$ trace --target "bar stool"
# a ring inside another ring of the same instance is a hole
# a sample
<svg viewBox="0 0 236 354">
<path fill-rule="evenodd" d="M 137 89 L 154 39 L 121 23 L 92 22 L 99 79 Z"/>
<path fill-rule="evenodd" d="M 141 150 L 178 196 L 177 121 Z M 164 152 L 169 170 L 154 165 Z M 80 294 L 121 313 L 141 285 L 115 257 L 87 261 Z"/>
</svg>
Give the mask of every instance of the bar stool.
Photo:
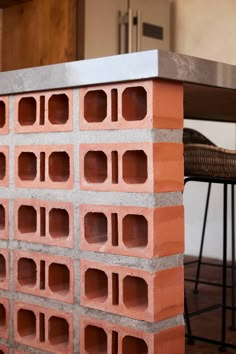
<svg viewBox="0 0 236 354">
<path fill-rule="evenodd" d="M 235 274 L 235 228 L 234 213 L 235 209 L 234 202 L 234 186 L 236 183 L 236 151 L 232 151 L 219 148 L 202 134 L 192 129 L 185 128 L 183 136 L 184 148 L 185 170 L 185 184 L 191 182 L 199 182 L 208 183 L 208 188 L 203 223 L 201 241 L 198 259 L 192 262 L 186 262 L 184 266 L 197 262 L 197 269 L 196 278 L 192 281 L 195 283 L 194 292 L 198 294 L 198 288 L 199 282 L 210 285 L 217 285 L 209 282 L 205 282 L 200 279 L 201 265 L 206 264 L 212 266 L 218 266 L 222 267 L 222 283 L 216 284 L 222 287 L 222 303 L 213 305 L 190 314 L 187 309 L 187 299 L 185 294 L 185 313 L 187 332 L 187 337 L 192 341 L 194 339 L 216 344 L 220 344 L 220 350 L 225 351 L 227 347 L 236 348 L 236 344 L 226 343 L 226 311 L 231 309 L 231 329 L 235 330 Z M 202 257 L 204 244 L 207 219 L 212 183 L 223 184 L 223 258 L 222 265 L 218 265 L 209 262 L 207 263 L 202 261 Z M 192 334 L 190 323 L 190 318 L 215 309 L 222 308 L 221 325 L 221 340 L 213 340 L 203 337 L 197 337 Z M 227 211 L 228 185 L 231 185 L 231 212 L 232 234 L 232 254 L 231 277 L 231 285 L 227 286 Z M 227 287 L 231 288 L 232 301 L 230 306 L 227 305 Z M 184 279 L 188 281 L 193 279 Z"/>
</svg>

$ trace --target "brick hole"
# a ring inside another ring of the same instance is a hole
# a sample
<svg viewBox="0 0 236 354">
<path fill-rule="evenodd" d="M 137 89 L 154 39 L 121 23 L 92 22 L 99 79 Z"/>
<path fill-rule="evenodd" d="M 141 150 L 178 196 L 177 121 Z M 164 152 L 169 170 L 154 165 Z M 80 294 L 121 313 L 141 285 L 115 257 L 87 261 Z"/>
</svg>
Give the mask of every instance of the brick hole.
<svg viewBox="0 0 236 354">
<path fill-rule="evenodd" d="M 4 328 L 6 325 L 6 310 L 4 305 L 0 303 L 0 329 Z"/>
<path fill-rule="evenodd" d="M 45 152 L 40 152 L 40 181 L 45 181 Z"/>
<path fill-rule="evenodd" d="M 122 114 L 125 120 L 129 121 L 133 121 L 140 120 L 144 119 L 147 113 L 147 94 L 146 90 L 142 87 L 140 86 L 136 86 L 138 87 L 131 87 L 127 88 L 123 91 L 122 98 Z"/>
<path fill-rule="evenodd" d="M 5 178 L 6 172 L 6 158 L 4 154 L 5 153 L 0 152 L 0 180 L 3 180 Z"/>
<path fill-rule="evenodd" d="M 54 208 L 50 210 L 49 215 L 49 232 L 51 237 L 54 238 L 59 238 L 68 237 L 69 233 L 69 216 L 68 211 L 64 209 Z"/>
<path fill-rule="evenodd" d="M 85 329 L 85 351 L 90 354 L 106 354 L 108 353 L 107 336 L 106 332 L 101 328 L 96 326 L 88 325 Z"/>
<path fill-rule="evenodd" d="M 37 213 L 34 207 L 32 206 L 22 205 L 18 210 L 18 230 L 22 233 L 32 233 L 36 232 L 37 228 Z"/>
<path fill-rule="evenodd" d="M 118 121 L 118 90 L 116 89 L 112 89 L 111 92 L 111 116 L 112 122 Z"/>
<path fill-rule="evenodd" d="M 88 299 L 95 299 L 96 301 L 103 302 L 107 299 L 108 295 L 108 280 L 107 275 L 103 271 L 96 269 L 88 269 L 85 273 L 85 295 L 86 295 Z"/>
<path fill-rule="evenodd" d="M 6 109 L 5 102 L 1 100 L 0 101 L 0 128 L 3 128 L 6 122 Z"/>
<path fill-rule="evenodd" d="M 101 151 L 88 151 L 84 158 L 84 169 L 85 179 L 90 183 L 104 183 L 107 178 L 107 157 L 105 153 Z"/>
<path fill-rule="evenodd" d="M 127 248 L 142 248 L 147 246 L 148 242 L 148 223 L 146 218 L 142 215 L 127 214 L 123 219 L 122 223 L 123 233 L 122 231 L 124 245 L 125 244 Z"/>
<path fill-rule="evenodd" d="M 41 290 L 44 289 L 45 289 L 45 268 L 46 262 L 44 260 L 40 260 L 40 286 L 39 286 Z"/>
<path fill-rule="evenodd" d="M 123 281 L 123 301 L 126 307 L 129 308 L 134 308 L 140 311 L 142 311 L 146 309 L 148 305 L 148 288 L 147 284 L 145 280 L 139 277 L 130 276 L 126 276 Z"/>
<path fill-rule="evenodd" d="M 118 225 L 118 214 L 116 213 L 112 213 L 111 216 L 111 221 L 112 229 L 111 236 L 112 246 L 118 246 L 119 242 L 119 238 Z"/>
<path fill-rule="evenodd" d="M 18 123 L 19 121 L 20 125 L 25 126 L 33 125 L 36 121 L 36 113 L 37 109 L 36 106 L 37 106 L 35 98 L 31 97 L 24 97 L 22 98 L 21 98 L 18 104 L 19 105 L 18 110 Z"/>
<path fill-rule="evenodd" d="M 45 207 L 40 207 L 40 235 L 41 237 L 45 237 L 46 235 L 46 211 Z"/>
<path fill-rule="evenodd" d="M 125 336 L 122 341 L 122 354 L 148 354 L 148 347 L 146 343 L 143 339 L 131 336 Z"/>
<path fill-rule="evenodd" d="M 36 285 L 37 279 L 37 269 L 36 264 L 32 259 L 28 258 L 20 258 L 18 261 L 18 272 L 17 276 L 18 278 L 18 282 L 23 286 L 33 287 Z"/>
<path fill-rule="evenodd" d="M 39 316 L 39 338 L 40 342 L 45 342 L 45 315 L 44 313 L 40 313 Z"/>
<path fill-rule="evenodd" d="M 39 123 L 40 125 L 44 125 L 45 123 L 45 96 L 40 96 L 40 119 Z"/>
<path fill-rule="evenodd" d="M 140 184 L 144 183 L 147 179 L 148 175 L 147 168 L 147 155 L 141 150 L 133 150 L 125 152 L 122 158 L 123 164 L 123 178 L 126 183 L 131 184 Z"/>
<path fill-rule="evenodd" d="M 68 121 L 69 113 L 69 99 L 67 95 L 65 94 L 53 94 L 50 98 L 48 102 L 48 118 L 51 124 L 64 124 Z"/>
<path fill-rule="evenodd" d="M 1 282 L 5 281 L 6 277 L 6 262 L 5 258 L 1 253 L 0 255 L 0 282 Z"/>
<path fill-rule="evenodd" d="M 104 213 L 94 212 L 90 212 L 85 215 L 84 221 L 85 233 L 85 239 L 86 239 L 88 243 L 105 243 L 107 240 L 107 228 L 108 230 L 107 222 L 107 218 Z"/>
<path fill-rule="evenodd" d="M 3 205 L 0 204 L 0 230 L 4 230 L 6 225 L 4 224 L 6 223 L 5 216 L 5 207 L 4 209 Z"/>
<path fill-rule="evenodd" d="M 49 318 L 48 324 L 48 328 L 49 332 L 48 335 L 48 339 L 51 345 L 57 345 L 64 346 L 66 347 L 69 343 L 69 325 L 67 321 L 63 318 L 53 316 Z"/>
<path fill-rule="evenodd" d="M 5 352 L 1 350 L 0 349 L 0 354 L 5 354 Z"/>
<path fill-rule="evenodd" d="M 117 184 L 118 182 L 118 153 L 117 151 L 112 151 L 111 155 L 112 167 L 112 183 Z"/>
<path fill-rule="evenodd" d="M 35 154 L 31 152 L 23 152 L 19 155 L 18 160 L 18 174 L 20 179 L 23 180 L 33 180 L 36 178 L 37 172 L 37 159 Z"/>
<path fill-rule="evenodd" d="M 116 273 L 112 273 L 112 304 L 114 305 L 118 305 L 119 303 L 119 275 Z"/>
<path fill-rule="evenodd" d="M 107 114 L 107 97 L 106 93 L 102 90 L 93 90 L 95 91 L 90 91 L 85 95 L 84 100 L 84 116 L 86 121 L 90 123 L 99 122 L 101 122 L 106 118 Z"/>
<path fill-rule="evenodd" d="M 36 335 L 36 317 L 33 311 L 22 309 L 18 311 L 17 316 L 17 330 L 20 336 L 22 337 L 26 337 L 29 339 L 33 339 Z"/>
<path fill-rule="evenodd" d="M 64 295 L 65 294 L 70 290 L 70 272 L 67 266 L 62 264 L 55 263 L 51 263 L 48 270 L 48 284 L 51 291 L 54 292 L 59 293 Z"/>
<path fill-rule="evenodd" d="M 112 349 L 111 347 L 112 351 L 111 354 L 119 354 L 118 351 L 118 332 L 114 331 L 112 331 Z"/>
<path fill-rule="evenodd" d="M 49 175 L 52 181 L 58 182 L 62 181 L 63 182 L 68 180 L 70 176 L 70 159 L 69 155 L 65 152 L 53 152 L 49 157 Z"/>
</svg>

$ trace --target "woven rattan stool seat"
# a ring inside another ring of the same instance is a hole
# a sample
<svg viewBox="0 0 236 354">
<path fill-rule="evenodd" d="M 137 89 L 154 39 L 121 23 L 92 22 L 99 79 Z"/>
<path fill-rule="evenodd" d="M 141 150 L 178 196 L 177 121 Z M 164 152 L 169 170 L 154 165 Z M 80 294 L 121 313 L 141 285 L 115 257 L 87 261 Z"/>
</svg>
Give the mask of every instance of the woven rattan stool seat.
<svg viewBox="0 0 236 354">
<path fill-rule="evenodd" d="M 236 178 L 236 151 L 219 148 L 203 135 L 193 129 L 185 128 L 183 136 L 184 148 L 184 161 L 185 175 L 188 176 L 216 177 L 225 178 Z"/>
</svg>

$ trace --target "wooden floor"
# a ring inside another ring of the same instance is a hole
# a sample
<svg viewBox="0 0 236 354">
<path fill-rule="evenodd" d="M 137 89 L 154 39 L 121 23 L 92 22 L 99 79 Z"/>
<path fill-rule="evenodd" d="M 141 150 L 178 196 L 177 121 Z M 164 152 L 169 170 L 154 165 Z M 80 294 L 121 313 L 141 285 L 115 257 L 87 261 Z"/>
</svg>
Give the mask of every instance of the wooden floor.
<svg viewBox="0 0 236 354">
<path fill-rule="evenodd" d="M 221 302 L 221 293 L 222 289 L 218 287 L 200 284 L 199 287 L 199 294 L 194 294 L 193 291 L 194 283 L 185 281 L 185 288 L 189 310 L 189 313 Z M 207 337 L 215 340 L 219 340 L 221 327 L 221 310 L 219 309 L 191 318 L 191 326 L 193 334 L 194 335 Z M 186 344 L 186 349 L 185 354 L 208 354 L 219 353 L 219 348 L 217 345 L 204 343 L 203 342 L 195 341 L 194 345 L 190 345 Z M 201 276 L 202 279 L 207 281 L 220 282 L 222 278 L 221 268 L 207 266 L 203 266 Z M 227 341 L 236 344 L 236 331 L 232 331 L 229 329 L 231 322 L 231 311 L 227 310 Z M 192 265 L 185 266 L 185 277 L 189 277 L 194 278 L 196 273 L 196 264 Z M 231 302 L 231 291 L 229 288 L 226 301 Z M 227 353 L 231 354 L 232 353 L 236 354 L 236 349 L 227 349 Z M 185 260 L 193 260 L 193 257 L 187 257 L 186 255 Z M 228 272 L 229 283 L 230 281 L 230 269 Z"/>
</svg>

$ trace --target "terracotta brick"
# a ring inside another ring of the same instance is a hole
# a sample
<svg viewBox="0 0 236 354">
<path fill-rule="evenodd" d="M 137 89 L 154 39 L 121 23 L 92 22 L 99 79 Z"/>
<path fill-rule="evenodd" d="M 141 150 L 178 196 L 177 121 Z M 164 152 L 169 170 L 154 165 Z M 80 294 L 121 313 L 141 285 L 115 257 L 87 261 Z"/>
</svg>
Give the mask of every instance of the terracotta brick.
<svg viewBox="0 0 236 354">
<path fill-rule="evenodd" d="M 10 353 L 9 348 L 9 347 L 0 343 L 0 354 L 9 354 Z"/>
<path fill-rule="evenodd" d="M 184 215 L 183 206 L 173 206 L 157 208 L 129 207 L 123 206 L 80 205 L 80 249 L 85 250 L 110 253 L 148 258 L 165 256 L 184 252 Z"/>
<path fill-rule="evenodd" d="M 14 350 L 14 354 L 31 354 L 29 352 L 23 351 Z"/>
<path fill-rule="evenodd" d="M 86 317 L 82 317 L 80 323 L 80 354 L 93 353 L 104 353 L 111 354 L 115 353 L 130 354 L 141 354 L 145 353 L 152 354 L 184 354 L 184 326 L 177 326 L 163 330 L 157 333 L 149 333 L 118 325 L 108 322 Z"/>
<path fill-rule="evenodd" d="M 74 260 L 68 257 L 58 256 L 35 252 L 15 251 L 14 254 L 14 285 L 15 291 L 23 292 L 37 296 L 45 297 L 69 303 L 74 303 Z"/>
<path fill-rule="evenodd" d="M 0 135 L 3 134 L 8 134 L 9 132 L 9 100 L 8 96 L 0 96 Z"/>
<path fill-rule="evenodd" d="M 0 289 L 8 290 L 9 288 L 9 251 L 8 249 L 0 248 Z"/>
<path fill-rule="evenodd" d="M 184 166 L 183 163 L 183 144 L 177 143 L 138 143 L 123 143 L 121 144 L 81 144 L 80 149 L 80 183 L 81 189 L 86 190 L 111 191 L 138 192 L 166 192 L 183 191 Z"/>
<path fill-rule="evenodd" d="M 9 204 L 7 199 L 0 199 L 0 239 L 8 239 L 9 237 Z"/>
<path fill-rule="evenodd" d="M 140 320 L 151 322 L 159 321 L 183 313 L 183 267 L 177 267 L 153 273 L 132 268 L 110 265 L 88 261 L 81 261 L 81 281 L 84 285 L 81 289 L 81 305 L 101 310 L 118 314 Z"/>
<path fill-rule="evenodd" d="M 7 146 L 0 146 L 0 187 L 7 187 L 9 183 L 9 147 Z"/>
<path fill-rule="evenodd" d="M 48 188 L 69 189 L 73 189 L 74 177 L 73 146 L 72 145 L 36 145 L 32 146 L 17 146 L 15 149 L 15 183 L 16 187 L 25 188 Z"/>
<path fill-rule="evenodd" d="M 1 297 L 0 298 L 0 338 L 8 339 L 9 331 L 10 309 L 9 308 L 9 300 L 5 298 Z"/>
<path fill-rule="evenodd" d="M 170 129 L 183 129 L 183 84 L 161 80 L 146 80 L 141 81 L 108 85 L 102 85 L 85 88 L 80 88 L 80 115 L 79 119 L 80 125 L 80 129 L 85 130 L 122 129 L 145 129 L 149 128 Z"/>
<path fill-rule="evenodd" d="M 19 240 L 63 247 L 68 247 L 72 248 L 74 244 L 74 212 L 73 203 L 65 202 L 59 202 L 31 199 L 14 199 L 14 238 Z"/>
<path fill-rule="evenodd" d="M 54 353 L 66 353 L 73 354 L 73 318 L 71 313 L 59 311 L 55 309 L 37 306 L 34 304 L 20 302 L 16 302 L 14 306 L 14 340 L 19 343 L 31 346 L 40 349 L 50 351 Z"/>
<path fill-rule="evenodd" d="M 58 91 L 52 91 L 19 95 L 15 95 L 15 132 L 18 133 L 45 132 L 73 131 L 72 98 L 72 90 L 60 90 Z"/>
</svg>

